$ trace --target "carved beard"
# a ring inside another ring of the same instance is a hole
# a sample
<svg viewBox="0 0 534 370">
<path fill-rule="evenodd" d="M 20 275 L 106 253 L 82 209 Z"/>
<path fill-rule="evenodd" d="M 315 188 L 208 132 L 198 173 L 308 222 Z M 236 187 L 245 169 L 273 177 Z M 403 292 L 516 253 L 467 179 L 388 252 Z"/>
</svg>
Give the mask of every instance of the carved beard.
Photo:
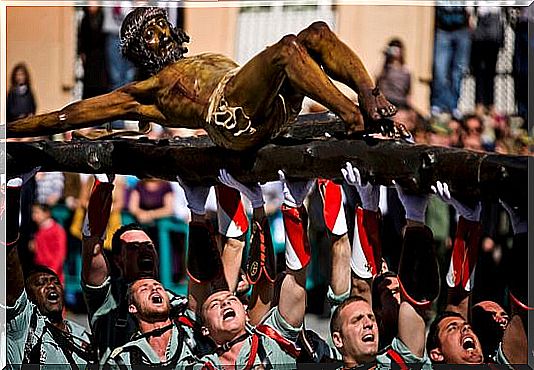
<svg viewBox="0 0 534 370">
<path fill-rule="evenodd" d="M 182 31 L 175 28 L 171 30 L 171 35 L 176 45 L 173 49 L 166 51 L 164 55 L 162 56 L 157 55 L 147 48 L 145 43 L 141 43 L 141 52 L 142 56 L 138 58 L 139 62 L 139 67 L 151 75 L 157 74 L 160 71 L 165 67 L 183 58 L 185 53 L 188 51 L 187 47 L 183 46 L 183 42 L 189 42 L 189 37 Z"/>
<path fill-rule="evenodd" d="M 147 71 L 151 75 L 156 74 L 165 67 L 183 58 L 183 54 L 178 47 L 174 47 L 174 48 L 166 52 L 163 56 L 159 56 L 149 50 L 145 47 L 143 47 L 145 56 L 142 60 L 142 64 L 141 68 Z"/>
</svg>

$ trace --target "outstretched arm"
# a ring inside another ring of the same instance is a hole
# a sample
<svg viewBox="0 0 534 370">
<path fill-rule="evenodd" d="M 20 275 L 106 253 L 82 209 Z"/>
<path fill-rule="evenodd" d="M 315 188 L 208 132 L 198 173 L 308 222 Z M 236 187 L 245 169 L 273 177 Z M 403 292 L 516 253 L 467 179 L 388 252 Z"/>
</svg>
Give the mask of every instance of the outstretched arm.
<svg viewBox="0 0 534 370">
<path fill-rule="evenodd" d="M 110 272 L 108 264 L 103 252 L 103 246 L 107 227 L 112 205 L 112 196 L 114 175 L 95 175 L 95 179 L 86 211 L 83 230 L 82 253 L 82 281 L 86 284 L 92 286 L 99 286 L 103 284 L 108 277 Z"/>
<path fill-rule="evenodd" d="M 195 313 L 202 305 L 210 291 L 210 284 L 217 280 L 224 279 L 220 254 L 213 236 L 205 217 L 205 204 L 210 190 L 210 186 L 190 186 L 177 177 L 178 182 L 184 191 L 188 207 L 191 213 L 191 220 L 189 226 L 189 244 L 187 260 L 187 272 L 190 277 L 188 287 L 188 308 Z"/>
<path fill-rule="evenodd" d="M 270 226 L 264 210 L 264 202 L 262 190 L 258 183 L 254 183 L 245 185 L 239 182 L 230 175 L 225 169 L 221 169 L 218 178 L 223 184 L 236 190 L 246 196 L 250 201 L 253 208 L 253 215 L 250 247 L 247 262 L 247 280 L 253 286 L 248 308 L 248 314 L 251 325 L 256 325 L 260 323 L 271 307 L 274 293 L 275 266 L 274 257 L 274 252 L 270 230 Z M 228 279 L 228 273 L 227 269 L 229 265 L 225 263 L 225 273 Z M 225 256 L 223 250 L 223 262 Z M 240 262 L 241 258 L 236 262 Z"/>
<path fill-rule="evenodd" d="M 379 186 L 364 182 L 358 169 L 348 161 L 345 166 L 341 171 L 346 182 L 350 185 L 356 188 L 360 197 L 361 203 L 356 209 L 351 261 L 350 266 L 352 270 L 352 295 L 363 296 L 371 305 L 371 281 L 381 271 L 382 265 L 380 233 L 380 215 L 379 208 L 380 190 Z"/>
<path fill-rule="evenodd" d="M 5 175 L 2 175 L 2 187 L 6 186 L 5 191 L 5 206 L 0 207 L 0 218 L 6 218 L 6 241 L 4 246 L 6 249 L 6 272 L 9 282 L 6 286 L 6 302 L 8 307 L 13 307 L 24 290 L 24 278 L 22 268 L 20 264 L 17 248 L 16 249 L 19 238 L 19 221 L 20 203 L 21 187 L 30 179 L 31 179 L 40 168 L 38 167 L 29 172 L 10 180 L 5 184 Z"/>
<path fill-rule="evenodd" d="M 470 313 L 469 306 L 471 294 L 474 287 L 474 277 L 482 228 L 480 221 L 481 203 L 478 201 L 472 205 L 462 203 L 455 199 L 451 194 L 447 183 L 443 183 L 438 181 L 435 186 L 431 187 L 437 197 L 446 203 L 453 206 L 459 216 L 449 270 L 446 277 L 448 289 L 447 304 L 446 310 L 460 313 L 466 320 L 470 321 Z"/>
<path fill-rule="evenodd" d="M 6 247 L 6 272 L 9 282 L 6 286 L 6 302 L 8 307 L 13 307 L 18 298 L 22 294 L 24 287 L 24 278 L 22 268 L 19 261 L 18 252 L 16 247 L 19 236 L 19 221 L 20 199 L 20 192 L 22 184 L 21 180 L 13 184 L 14 179 L 8 182 L 6 190 L 6 208 L 4 211 L 4 217 L 6 217 L 6 227 L 7 235 L 5 249 Z"/>
<path fill-rule="evenodd" d="M 398 273 L 402 299 L 399 311 L 398 337 L 409 349 L 411 353 L 419 357 L 423 357 L 425 346 L 425 322 L 422 314 L 431 307 L 433 301 L 439 294 L 439 273 L 433 245 L 433 236 L 431 230 L 424 225 L 426 208 L 428 200 L 428 195 L 411 195 L 404 193 L 401 187 L 396 185 L 399 197 L 405 209 L 407 225 L 405 229 Z"/>
<path fill-rule="evenodd" d="M 156 76 L 149 79 L 144 81 L 132 83 L 109 93 L 70 104 L 58 111 L 24 118 L 7 124 L 7 137 L 46 136 L 71 130 L 94 126 L 118 119 L 148 120 L 164 124 L 167 119 L 159 110 L 154 103 L 154 94 L 159 88 L 159 81 Z"/>
<path fill-rule="evenodd" d="M 504 333 L 502 341 L 502 352 L 510 364 L 526 364 L 528 360 L 528 342 L 526 332 L 528 325 L 527 317 L 534 308 L 528 306 L 528 238 L 528 228 L 526 210 L 522 209 L 516 209 L 501 201 L 502 205 L 510 216 L 510 220 L 514 234 L 513 246 L 505 267 L 507 271 L 509 293 L 511 305 L 511 314 L 512 318 Z"/>
<path fill-rule="evenodd" d="M 248 310 L 251 325 L 259 324 L 271 308 L 274 295 L 275 279 L 275 265 L 274 252 L 270 230 L 270 226 L 262 204 L 261 207 L 254 208 L 253 212 L 251 244 L 247 264 L 247 278 L 253 285 Z"/>
<path fill-rule="evenodd" d="M 307 232 L 307 213 L 305 208 L 303 202 L 313 184 L 312 180 L 305 182 L 290 182 L 285 179 L 285 175 L 279 170 L 280 176 L 284 186 L 284 203 L 282 206 L 282 211 L 286 236 L 286 274 L 280 288 L 280 297 L 278 305 L 278 309 L 281 316 L 293 327 L 300 327 L 304 319 L 306 304 L 306 292 L 305 287 L 307 266 L 310 262 L 311 252 Z"/>
<path fill-rule="evenodd" d="M 235 188 L 222 184 L 216 186 L 215 189 L 217 200 L 217 208 L 218 230 L 221 237 L 221 257 L 224 267 L 224 274 L 230 291 L 236 291 L 240 274 L 242 257 L 245 244 L 245 236 L 248 229 L 248 218 L 245 212 L 241 199 L 241 193 Z"/>
</svg>

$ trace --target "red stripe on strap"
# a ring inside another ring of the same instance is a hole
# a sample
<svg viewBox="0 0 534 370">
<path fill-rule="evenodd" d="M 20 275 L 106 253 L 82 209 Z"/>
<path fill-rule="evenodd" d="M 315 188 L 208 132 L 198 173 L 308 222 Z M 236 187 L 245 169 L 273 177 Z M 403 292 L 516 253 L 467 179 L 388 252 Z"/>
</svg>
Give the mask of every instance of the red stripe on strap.
<svg viewBox="0 0 534 370">
<path fill-rule="evenodd" d="M 294 208 L 282 205 L 281 211 L 282 211 L 285 230 L 290 244 L 298 258 L 303 268 L 310 262 L 311 252 L 309 241 L 307 235 L 307 214 L 304 205 L 298 208 Z"/>
<path fill-rule="evenodd" d="M 423 309 L 428 309 L 432 305 L 432 301 L 429 300 L 419 301 L 416 300 L 408 294 L 404 287 L 400 278 L 398 280 L 402 298 L 407 301 L 410 305 Z"/>
<path fill-rule="evenodd" d="M 356 210 L 356 217 L 358 232 L 359 237 L 361 246 L 371 272 L 372 276 L 375 276 L 378 272 L 378 268 L 377 263 L 375 259 L 374 249 L 369 240 L 366 230 L 364 226 L 364 210 L 359 207 Z"/>
<path fill-rule="evenodd" d="M 194 325 L 193 321 L 189 318 L 184 316 L 181 316 L 176 320 L 180 323 L 188 327 L 193 328 L 194 326 Z"/>
<path fill-rule="evenodd" d="M 390 349 L 387 350 L 387 354 L 401 369 L 402 370 L 408 370 L 408 367 L 405 362 L 403 358 L 397 352 L 390 348 Z"/>
<path fill-rule="evenodd" d="M 245 366 L 244 370 L 249 370 L 253 367 L 256 356 L 258 350 L 259 342 L 259 338 L 257 334 L 253 334 L 252 339 L 251 348 L 248 360 L 247 361 L 246 368 Z"/>
<path fill-rule="evenodd" d="M 257 331 L 269 337 L 275 341 L 284 351 L 293 357 L 296 358 L 299 356 L 300 352 L 293 343 L 285 338 L 278 332 L 271 327 L 267 325 L 259 325 L 255 327 Z"/>
<path fill-rule="evenodd" d="M 203 364 L 202 370 L 216 370 L 216 369 L 212 363 L 208 361 Z"/>
<path fill-rule="evenodd" d="M 333 232 L 340 210 L 342 206 L 342 198 L 341 187 L 330 180 L 322 179 L 318 179 L 319 189 L 323 197 L 323 210 L 325 223 L 329 230 Z"/>
<path fill-rule="evenodd" d="M 534 307 L 527 306 L 518 299 L 511 293 L 509 293 L 509 296 L 512 303 L 516 306 L 524 310 L 529 311 L 530 311 L 534 310 Z"/>
<path fill-rule="evenodd" d="M 229 187 L 224 185 L 217 185 L 215 188 L 216 191 L 217 201 L 219 205 L 222 209 L 243 232 L 246 232 L 248 228 L 248 219 L 244 210 L 243 205 L 241 201 L 241 196 L 240 192 L 235 189 Z"/>
<path fill-rule="evenodd" d="M 460 283 L 462 279 L 463 272 L 462 270 L 463 258 L 465 254 L 465 241 L 459 237 L 455 239 L 452 256 L 453 270 L 454 287 L 457 287 Z"/>
</svg>

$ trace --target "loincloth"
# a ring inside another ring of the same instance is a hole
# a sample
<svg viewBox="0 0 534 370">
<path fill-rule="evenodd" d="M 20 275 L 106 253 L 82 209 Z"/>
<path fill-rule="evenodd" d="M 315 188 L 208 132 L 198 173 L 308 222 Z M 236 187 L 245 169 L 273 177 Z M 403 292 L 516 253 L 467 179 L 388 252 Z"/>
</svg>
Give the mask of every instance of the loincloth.
<svg viewBox="0 0 534 370">
<path fill-rule="evenodd" d="M 208 111 L 206 117 L 206 122 L 209 124 L 214 124 L 222 127 L 228 130 L 238 130 L 232 135 L 236 137 L 244 134 L 254 134 L 256 130 L 252 127 L 252 123 L 250 118 L 244 111 L 242 107 L 233 107 L 229 106 L 226 100 L 224 92 L 228 81 L 238 73 L 241 67 L 237 67 L 226 73 L 217 86 L 210 97 Z M 237 128 L 238 120 L 238 114 L 240 111 L 242 116 L 247 122 L 246 127 L 242 129 Z"/>
<path fill-rule="evenodd" d="M 236 75 L 239 71 L 241 67 L 237 67 L 226 73 L 210 96 L 208 110 L 205 121 L 209 124 L 219 126 L 230 131 L 236 131 L 231 134 L 235 137 L 243 135 L 252 135 L 256 132 L 256 128 L 252 127 L 252 121 L 241 106 L 232 107 L 227 103 L 225 95 L 225 88 L 230 79 Z M 291 115 L 288 111 L 284 97 L 278 93 L 278 97 L 281 101 L 281 106 L 282 112 L 276 123 L 272 126 L 271 136 L 276 136 L 279 130 L 291 120 Z M 239 128 L 238 123 L 245 121 L 244 128 Z"/>
</svg>

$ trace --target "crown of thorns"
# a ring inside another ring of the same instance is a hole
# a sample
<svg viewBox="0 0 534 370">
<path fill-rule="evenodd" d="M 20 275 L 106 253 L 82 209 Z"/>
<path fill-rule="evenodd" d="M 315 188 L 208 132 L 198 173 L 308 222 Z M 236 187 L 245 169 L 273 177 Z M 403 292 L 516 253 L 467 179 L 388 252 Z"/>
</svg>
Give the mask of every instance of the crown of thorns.
<svg viewBox="0 0 534 370">
<path fill-rule="evenodd" d="M 120 47 L 122 55 L 127 55 L 131 47 L 136 45 L 139 41 L 140 33 L 146 22 L 159 16 L 164 17 L 167 21 L 167 13 L 165 9 L 154 7 L 141 7 L 135 9 L 126 16 L 122 24 L 120 34 Z"/>
</svg>

